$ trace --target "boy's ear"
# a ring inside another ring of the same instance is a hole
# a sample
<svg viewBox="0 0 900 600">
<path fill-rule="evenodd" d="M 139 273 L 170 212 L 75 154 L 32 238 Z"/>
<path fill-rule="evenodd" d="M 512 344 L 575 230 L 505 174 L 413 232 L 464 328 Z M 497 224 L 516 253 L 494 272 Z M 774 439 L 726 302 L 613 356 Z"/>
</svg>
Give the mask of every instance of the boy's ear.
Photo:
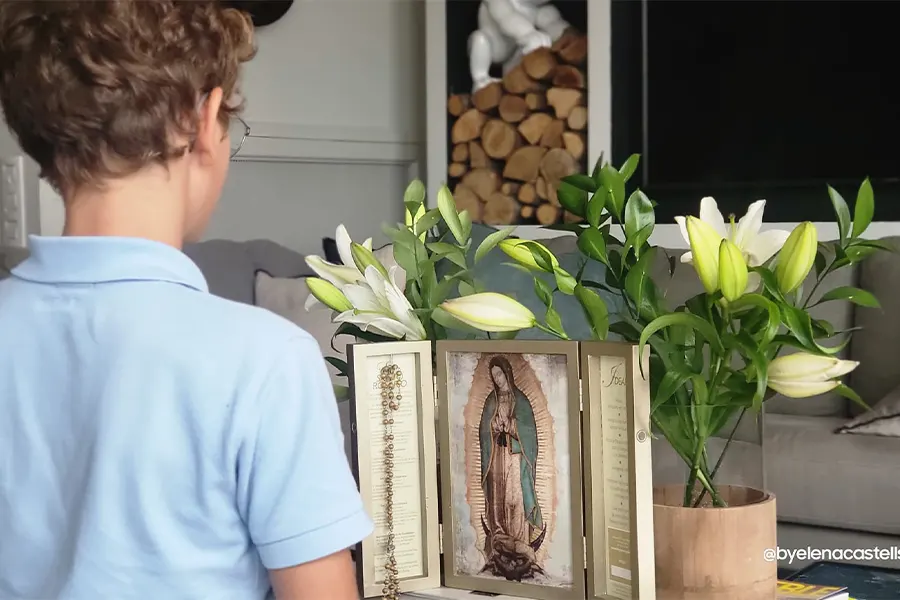
<svg viewBox="0 0 900 600">
<path fill-rule="evenodd" d="M 223 92 L 220 87 L 216 87 L 209 93 L 205 102 L 200 106 L 197 136 L 195 151 L 207 155 L 220 145 L 227 132 L 219 122 L 218 117 L 223 98 Z"/>
</svg>

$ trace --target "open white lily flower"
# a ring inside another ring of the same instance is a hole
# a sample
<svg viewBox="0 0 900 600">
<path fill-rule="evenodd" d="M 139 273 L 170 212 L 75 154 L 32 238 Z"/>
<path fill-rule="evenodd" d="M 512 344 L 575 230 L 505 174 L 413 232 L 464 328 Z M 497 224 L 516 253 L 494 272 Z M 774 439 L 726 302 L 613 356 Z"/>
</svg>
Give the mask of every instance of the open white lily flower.
<svg viewBox="0 0 900 600">
<path fill-rule="evenodd" d="M 336 228 L 335 237 L 335 241 L 340 258 L 344 266 L 352 267 L 355 265 L 351 250 L 351 246 L 352 240 L 345 226 L 342 224 Z M 372 238 L 367 238 L 361 245 L 369 250 L 372 250 Z"/>
<path fill-rule="evenodd" d="M 733 219 L 727 224 L 713 197 L 704 197 L 701 201 L 699 219 L 712 228 L 723 239 L 730 240 L 741 252 L 749 267 L 761 266 L 773 257 L 782 247 L 791 233 L 784 230 L 769 230 L 761 232 L 765 200 L 758 200 L 750 205 L 745 215 L 735 223 Z M 686 217 L 677 215 L 675 219 L 686 242 L 691 244 L 686 227 Z M 747 291 L 754 290 L 759 286 L 760 280 L 757 274 L 749 273 Z M 681 262 L 689 264 L 693 262 L 692 252 L 688 251 L 681 256 Z"/>
<path fill-rule="evenodd" d="M 344 285 L 357 282 L 363 279 L 363 274 L 356 266 L 352 256 L 351 247 L 352 241 L 345 226 L 341 224 L 336 228 L 335 241 L 340 259 L 342 264 L 331 263 L 316 255 L 307 256 L 304 262 L 321 278 L 341 289 Z M 306 300 L 304 308 L 308 311 L 314 308 L 325 306 L 311 293 Z M 361 245 L 370 250 L 372 249 L 372 238 L 368 238 Z"/>
<path fill-rule="evenodd" d="M 341 290 L 354 308 L 339 314 L 333 320 L 338 323 L 346 322 L 355 325 L 364 331 L 369 331 L 390 337 L 410 341 L 427 339 L 425 329 L 402 291 L 395 282 L 399 276 L 398 267 L 392 266 L 389 272 L 389 277 L 385 278 L 374 266 L 368 266 L 365 271 L 364 280 L 357 283 L 345 285 Z"/>
</svg>

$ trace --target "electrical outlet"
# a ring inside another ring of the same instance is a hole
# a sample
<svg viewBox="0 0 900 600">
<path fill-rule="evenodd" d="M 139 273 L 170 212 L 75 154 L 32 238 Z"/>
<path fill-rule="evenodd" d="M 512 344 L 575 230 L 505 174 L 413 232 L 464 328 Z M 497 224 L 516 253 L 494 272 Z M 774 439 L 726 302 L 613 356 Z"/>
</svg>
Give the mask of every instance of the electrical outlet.
<svg viewBox="0 0 900 600">
<path fill-rule="evenodd" d="M 27 243 L 27 234 L 24 175 L 24 157 L 20 155 L 4 156 L 0 161 L 0 242 L 3 246 L 25 248 Z"/>
</svg>

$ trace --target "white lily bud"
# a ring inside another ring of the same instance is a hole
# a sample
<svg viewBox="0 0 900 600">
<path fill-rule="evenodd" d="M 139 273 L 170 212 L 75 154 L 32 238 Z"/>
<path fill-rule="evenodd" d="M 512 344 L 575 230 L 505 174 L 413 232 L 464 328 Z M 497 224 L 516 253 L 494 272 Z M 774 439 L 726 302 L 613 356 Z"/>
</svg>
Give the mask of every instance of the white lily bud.
<svg viewBox="0 0 900 600">
<path fill-rule="evenodd" d="M 307 277 L 305 280 L 311 294 L 324 305 L 339 313 L 353 309 L 352 305 L 343 293 L 334 285 L 330 282 L 324 279 L 311 277 Z"/>
<path fill-rule="evenodd" d="M 830 356 L 821 356 L 803 352 L 799 352 L 775 358 L 770 364 L 768 370 L 768 387 L 785 396 L 793 398 L 806 398 L 822 394 L 832 390 L 841 384 L 838 378 L 851 372 L 858 366 L 859 362 L 838 359 Z"/>
<path fill-rule="evenodd" d="M 348 266 L 336 265 L 326 261 L 318 256 L 310 255 L 305 258 L 306 264 L 320 277 L 339 287 L 349 283 L 353 283 L 363 279 L 363 274 L 354 266 Z"/>
<path fill-rule="evenodd" d="M 744 258 L 738 246 L 724 238 L 719 247 L 718 272 L 718 282 L 724 298 L 732 303 L 743 295 L 748 285 L 748 269 Z"/>
<path fill-rule="evenodd" d="M 690 242 L 694 267 L 707 293 L 714 293 L 719 287 L 718 277 L 719 273 L 719 248 L 722 236 L 717 233 L 715 229 L 700 219 L 691 216 L 686 218 L 686 228 Z"/>
<path fill-rule="evenodd" d="M 546 271 L 536 260 L 531 247 L 540 248 L 550 260 L 550 267 L 555 270 L 559 265 L 558 259 L 541 243 L 531 240 L 506 238 L 499 243 L 498 247 L 518 264 L 531 270 L 536 271 Z"/>
<path fill-rule="evenodd" d="M 512 298 L 502 294 L 490 292 L 483 292 L 448 300 L 441 304 L 441 308 L 463 323 L 480 330 L 488 332 L 508 332 L 531 328 L 537 323 L 535 315 L 526 307 Z"/>
</svg>

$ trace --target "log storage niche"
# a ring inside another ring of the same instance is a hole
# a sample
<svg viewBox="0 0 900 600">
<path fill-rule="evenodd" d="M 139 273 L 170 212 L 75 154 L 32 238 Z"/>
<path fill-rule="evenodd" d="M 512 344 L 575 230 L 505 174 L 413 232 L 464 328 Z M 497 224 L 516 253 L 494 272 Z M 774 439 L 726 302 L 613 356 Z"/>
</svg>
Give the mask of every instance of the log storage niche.
<svg viewBox="0 0 900 600">
<path fill-rule="evenodd" d="M 548 27 L 551 45 L 528 52 L 511 68 L 496 64 L 492 65 L 489 78 L 479 78 L 478 50 L 479 22 L 475 8 L 483 9 L 488 0 L 480 2 L 447 2 L 448 26 L 448 138 L 447 181 L 460 209 L 467 209 L 475 222 L 493 225 L 544 225 L 573 221 L 573 216 L 563 211 L 556 197 L 556 189 L 561 177 L 587 171 L 586 141 L 588 129 L 587 90 L 587 37 L 582 28 L 586 18 L 586 3 L 575 0 L 555 3 L 560 16 L 555 31 Z M 464 21 L 469 24 L 468 33 L 463 33 Z M 466 43 L 460 48 L 459 35 Z"/>
</svg>

